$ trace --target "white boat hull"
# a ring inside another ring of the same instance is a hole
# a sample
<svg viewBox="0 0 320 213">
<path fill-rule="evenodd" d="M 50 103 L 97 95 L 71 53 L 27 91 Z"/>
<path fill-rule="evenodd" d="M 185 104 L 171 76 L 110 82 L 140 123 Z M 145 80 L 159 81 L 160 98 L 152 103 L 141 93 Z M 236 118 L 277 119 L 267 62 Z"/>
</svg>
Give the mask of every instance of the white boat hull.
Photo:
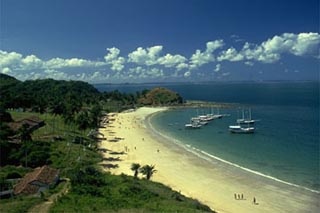
<svg viewBox="0 0 320 213">
<path fill-rule="evenodd" d="M 231 133 L 246 134 L 250 134 L 254 133 L 255 129 L 254 127 L 248 127 L 244 128 L 246 127 L 236 126 L 229 126 L 229 130 Z"/>
</svg>

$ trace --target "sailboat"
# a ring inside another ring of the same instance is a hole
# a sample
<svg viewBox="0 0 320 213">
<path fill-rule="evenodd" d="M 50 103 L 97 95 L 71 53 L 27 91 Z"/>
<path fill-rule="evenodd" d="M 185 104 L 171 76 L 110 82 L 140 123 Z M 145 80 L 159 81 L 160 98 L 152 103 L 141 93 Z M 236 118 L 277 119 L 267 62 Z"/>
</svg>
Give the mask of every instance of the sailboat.
<svg viewBox="0 0 320 213">
<path fill-rule="evenodd" d="M 237 119 L 237 123 L 240 124 L 254 124 L 255 122 L 256 121 L 251 118 L 251 109 L 249 109 L 249 118 L 245 118 L 244 114 L 244 110 L 242 110 L 242 117 L 241 119 Z"/>
<path fill-rule="evenodd" d="M 241 119 L 237 119 L 237 125 L 230 125 L 229 127 L 229 131 L 232 133 L 248 134 L 253 133 L 255 132 L 255 128 L 252 126 L 249 125 L 256 123 L 254 122 L 256 121 L 251 118 L 251 109 L 249 109 L 249 118 L 245 118 L 244 114 L 244 110 L 242 110 L 242 117 Z M 242 124 L 246 124 L 248 126 L 246 127 L 242 126 Z"/>
</svg>

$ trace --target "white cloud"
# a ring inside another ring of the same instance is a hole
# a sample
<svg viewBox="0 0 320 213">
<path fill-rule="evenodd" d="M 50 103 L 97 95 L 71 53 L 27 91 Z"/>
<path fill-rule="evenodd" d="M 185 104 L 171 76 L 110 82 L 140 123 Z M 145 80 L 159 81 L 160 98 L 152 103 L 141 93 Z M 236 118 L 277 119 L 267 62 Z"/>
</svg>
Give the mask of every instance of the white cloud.
<svg viewBox="0 0 320 213">
<path fill-rule="evenodd" d="M 221 69 L 221 64 L 217 64 L 214 70 L 214 72 L 219 72 Z"/>
<path fill-rule="evenodd" d="M 187 61 L 187 59 L 183 56 L 179 55 L 175 55 L 167 54 L 164 56 L 157 59 L 159 60 L 157 60 L 160 65 L 164 65 L 166 67 L 174 67 L 179 65 L 181 66 L 183 66 L 179 64 L 185 64 L 183 63 Z"/>
<path fill-rule="evenodd" d="M 20 54 L 15 52 L 11 52 L 1 51 L 0 49 L 0 67 L 8 67 L 13 68 L 19 70 L 44 69 L 57 69 L 73 67 L 94 67 L 103 66 L 106 64 L 103 62 L 86 60 L 84 59 L 72 58 L 70 59 L 54 58 L 47 61 L 42 60 L 37 57 L 38 56 L 33 55 L 29 55 L 25 57 L 24 57 Z"/>
<path fill-rule="evenodd" d="M 164 76 L 164 73 L 162 69 L 156 68 L 144 68 L 140 66 L 132 68 L 130 68 L 128 74 L 129 77 L 138 79 L 139 78 L 152 78 L 150 79 L 162 77 Z"/>
<path fill-rule="evenodd" d="M 42 68 L 43 64 L 43 61 L 39 59 L 39 58 L 34 55 L 31 55 L 27 56 L 21 60 L 23 64 L 24 69 L 37 69 Z"/>
<path fill-rule="evenodd" d="M 197 69 L 203 65 L 214 62 L 213 71 L 219 73 L 218 77 L 228 75 L 221 71 L 221 61 L 228 62 L 241 62 L 248 66 L 252 66 L 258 62 L 267 63 L 274 63 L 280 61 L 283 56 L 287 54 L 299 57 L 311 57 L 320 59 L 319 49 L 320 39 L 319 33 L 298 33 L 297 34 L 289 33 L 274 36 L 258 44 L 244 43 L 243 47 L 238 49 L 231 47 L 222 48 L 224 44 L 223 40 L 216 40 L 207 42 L 204 50 L 198 49 L 188 58 L 181 54 L 163 53 L 163 45 L 158 45 L 145 48 L 140 46 L 125 57 L 120 56 L 120 49 L 115 47 L 107 48 L 107 53 L 102 61 L 96 60 L 90 60 L 79 58 L 68 58 L 66 59 L 58 57 L 44 60 L 35 55 L 31 54 L 26 56 L 16 52 L 8 52 L 0 50 L 0 72 L 12 75 L 21 79 L 36 78 L 44 78 L 49 77 L 57 79 L 77 79 L 87 81 L 101 81 L 105 79 L 121 81 L 126 81 L 127 78 L 136 79 L 142 78 L 147 79 L 162 77 L 174 78 L 196 76 L 205 76 L 208 70 L 203 70 Z M 232 39 L 237 39 L 237 36 L 233 36 Z"/>
<path fill-rule="evenodd" d="M 104 57 L 107 62 L 117 59 L 120 53 L 120 50 L 118 48 L 112 47 L 113 48 L 108 48 L 106 49 L 110 52 Z"/>
<path fill-rule="evenodd" d="M 189 65 L 185 63 L 181 63 L 177 65 L 176 68 L 179 72 L 180 70 L 189 68 Z"/>
<path fill-rule="evenodd" d="M 198 49 L 191 57 L 190 60 L 190 64 L 191 62 L 190 68 L 193 69 L 197 68 L 205 64 L 215 61 L 215 56 L 214 58 L 213 52 L 219 48 L 220 48 L 225 45 L 224 44 L 223 40 L 217 40 L 213 41 L 210 41 L 206 43 L 206 49 L 204 52 L 200 52 L 202 51 Z"/>
<path fill-rule="evenodd" d="M 190 73 L 192 72 L 188 71 L 184 73 L 184 77 L 188 77 L 192 74 Z"/>
<path fill-rule="evenodd" d="M 131 62 L 141 65 L 148 65 L 146 66 L 154 65 L 158 63 L 157 61 L 159 57 L 159 54 L 162 52 L 163 46 L 154 46 L 146 49 L 139 47 L 134 51 L 128 54 L 128 61 Z"/>
<path fill-rule="evenodd" d="M 15 66 L 17 66 L 20 62 L 21 64 L 22 56 L 22 55 L 18 53 L 14 52 L 9 52 L 11 53 L 4 51 L 0 50 L 0 67 Z"/>
<path fill-rule="evenodd" d="M 147 72 L 149 76 L 153 77 L 154 78 L 158 78 L 164 76 L 163 70 L 161 69 L 155 68 L 150 69 L 148 72 Z"/>
<path fill-rule="evenodd" d="M 243 63 L 248 66 L 253 66 L 254 64 L 254 63 L 250 61 L 247 61 Z"/>
<path fill-rule="evenodd" d="M 111 64 L 111 70 L 118 71 L 120 71 L 124 69 L 124 65 L 126 61 L 124 57 L 119 57 L 120 51 L 118 48 L 112 47 L 113 48 L 108 48 L 106 49 L 110 52 L 104 57 L 105 59 L 107 64 Z"/>
<path fill-rule="evenodd" d="M 318 49 L 318 46 L 320 42 L 320 35 L 317 33 L 303 33 L 297 34 L 289 33 L 285 33 L 280 36 L 275 36 L 271 39 L 269 39 L 261 44 L 261 46 L 267 51 L 265 52 L 289 53 L 293 54 L 297 56 L 303 56 L 301 55 L 311 54 L 315 53 Z"/>
<path fill-rule="evenodd" d="M 260 61 L 266 63 L 273 63 L 280 60 L 282 54 L 292 54 L 298 56 L 303 56 L 308 55 L 317 56 L 320 42 L 320 35 L 317 33 L 302 33 L 298 34 L 288 33 L 283 34 L 277 37 L 277 35 L 270 39 L 261 43 L 260 45 L 251 45 L 248 43 L 246 43 L 240 53 L 248 60 L 255 60 Z"/>
<path fill-rule="evenodd" d="M 96 67 L 103 66 L 106 64 L 103 62 L 86 60 L 84 59 L 75 58 L 67 59 L 58 58 L 54 58 L 47 61 L 44 61 L 42 62 L 44 67 L 48 69 L 58 69 L 67 68 L 86 67 Z"/>
<path fill-rule="evenodd" d="M 291 54 L 297 56 L 309 56 L 318 57 L 319 53 L 320 35 L 317 33 L 313 33 L 303 33 L 297 34 L 289 33 L 285 33 L 281 35 L 277 35 L 265 41 L 258 45 L 246 42 L 241 50 L 237 51 L 235 48 L 231 47 L 221 52 L 217 59 L 219 61 L 230 61 L 232 62 L 246 60 L 252 60 L 261 62 L 266 63 L 272 63 L 276 62 L 280 60 L 283 54 Z M 253 65 L 252 62 L 245 62 L 246 65 Z M 200 51 L 196 56 L 200 57 Z M 209 60 L 204 60 L 204 62 L 209 61 Z"/>
<path fill-rule="evenodd" d="M 7 67 L 4 68 L 0 71 L 4 74 L 10 74 L 11 73 L 11 69 Z"/>
<path fill-rule="evenodd" d="M 217 60 L 220 61 L 226 60 L 231 61 L 240 61 L 244 59 L 244 56 L 242 54 L 238 53 L 236 49 L 232 47 L 226 50 L 221 52 L 220 56 L 218 56 Z"/>
</svg>

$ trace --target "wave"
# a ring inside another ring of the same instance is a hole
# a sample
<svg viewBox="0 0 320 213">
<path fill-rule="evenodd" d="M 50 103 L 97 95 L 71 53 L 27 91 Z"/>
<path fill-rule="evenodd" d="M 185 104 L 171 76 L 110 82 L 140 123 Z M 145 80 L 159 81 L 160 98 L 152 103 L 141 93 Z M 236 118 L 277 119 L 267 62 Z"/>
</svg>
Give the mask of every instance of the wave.
<svg viewBox="0 0 320 213">
<path fill-rule="evenodd" d="M 266 178 L 273 181 L 295 187 L 301 189 L 303 189 L 320 195 L 320 191 L 308 188 L 308 187 L 303 186 L 285 181 L 269 175 L 264 174 L 258 171 L 253 170 L 242 166 L 238 164 L 225 160 L 221 158 L 208 153 L 204 151 L 194 147 L 189 144 L 185 144 L 179 140 L 177 139 L 162 133 L 154 128 L 150 120 L 152 117 L 161 112 L 157 112 L 150 115 L 145 118 L 145 124 L 146 128 L 150 130 L 151 132 L 152 133 L 157 135 L 167 140 L 172 142 L 180 147 L 202 159 L 212 162 L 212 160 L 216 160 L 218 161 L 234 167 L 250 173 L 256 175 Z"/>
</svg>

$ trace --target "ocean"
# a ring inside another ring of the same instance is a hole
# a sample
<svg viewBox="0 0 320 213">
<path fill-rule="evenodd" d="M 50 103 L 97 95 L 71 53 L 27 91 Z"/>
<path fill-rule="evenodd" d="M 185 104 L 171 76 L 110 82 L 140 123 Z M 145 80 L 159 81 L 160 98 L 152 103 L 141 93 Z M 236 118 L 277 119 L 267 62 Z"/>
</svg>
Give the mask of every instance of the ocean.
<svg viewBox="0 0 320 213">
<path fill-rule="evenodd" d="M 171 89 L 179 93 L 186 99 L 228 103 L 232 103 L 232 107 L 220 109 L 220 114 L 230 114 L 230 116 L 215 120 L 199 129 L 185 129 L 184 125 L 189 122 L 190 118 L 200 114 L 210 113 L 212 109 L 207 108 L 191 109 L 179 109 L 166 111 L 152 117 L 151 123 L 154 128 L 161 133 L 172 138 L 190 149 L 199 150 L 203 154 L 210 157 L 218 158 L 225 162 L 253 173 L 297 187 L 302 187 L 312 191 L 320 192 L 319 165 L 319 156 L 320 152 L 319 139 L 319 82 L 244 82 L 240 83 L 180 83 L 158 84 L 94 85 L 101 91 L 109 91 L 117 89 L 122 92 L 134 92 L 159 86 Z M 252 134 L 230 134 L 227 126 L 236 124 L 236 119 L 242 116 L 242 108 L 251 110 L 253 119 L 259 120 L 255 123 L 256 132 Z"/>
</svg>

